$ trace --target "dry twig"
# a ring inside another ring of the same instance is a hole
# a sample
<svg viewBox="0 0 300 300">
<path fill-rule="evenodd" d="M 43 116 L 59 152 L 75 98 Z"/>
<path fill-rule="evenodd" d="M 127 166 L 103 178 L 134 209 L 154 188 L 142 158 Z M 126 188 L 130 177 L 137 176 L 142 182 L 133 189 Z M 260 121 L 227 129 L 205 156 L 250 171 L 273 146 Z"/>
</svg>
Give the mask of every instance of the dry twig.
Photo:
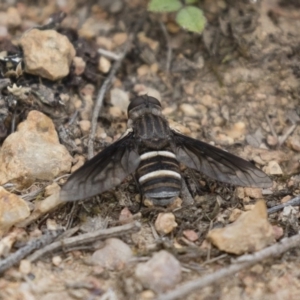
<svg viewBox="0 0 300 300">
<path fill-rule="evenodd" d="M 168 72 L 170 71 L 170 67 L 172 58 L 172 49 L 169 36 L 166 28 L 163 22 L 160 22 L 160 26 L 164 35 L 165 39 L 166 39 L 167 49 L 166 67 L 166 72 Z"/>
<path fill-rule="evenodd" d="M 33 262 L 45 255 L 52 252 L 62 248 L 66 249 L 66 248 L 94 242 L 97 240 L 105 239 L 118 236 L 127 234 L 139 231 L 142 225 L 136 221 L 131 223 L 106 229 L 101 229 L 91 232 L 68 238 L 55 242 L 38 251 L 37 251 L 27 258 L 29 261 Z"/>
<path fill-rule="evenodd" d="M 89 137 L 88 146 L 88 158 L 91 159 L 94 155 L 94 141 L 96 132 L 97 124 L 97 120 L 101 109 L 103 104 L 104 97 L 116 73 L 120 67 L 122 62 L 126 55 L 127 54 L 132 37 L 130 35 L 126 44 L 124 50 L 120 55 L 119 59 L 115 61 L 107 77 L 104 81 L 98 93 L 96 103 L 94 107 L 93 114 L 91 122 L 91 132 Z"/>
<path fill-rule="evenodd" d="M 219 280 L 229 276 L 233 275 L 237 272 L 247 268 L 265 259 L 278 256 L 300 244 L 300 234 L 284 239 L 280 242 L 273 245 L 250 255 L 244 255 L 238 258 L 234 263 L 227 267 L 219 270 L 213 273 L 194 280 L 192 280 L 180 286 L 169 292 L 162 294 L 158 295 L 157 300 L 164 300 L 183 299 L 189 294 L 204 287 L 208 286 L 215 283 Z"/>
<path fill-rule="evenodd" d="M 19 262 L 25 257 L 33 251 L 42 247 L 50 243 L 61 234 L 62 234 L 63 230 L 61 229 L 57 229 L 59 230 L 50 231 L 40 237 L 29 242 L 26 245 L 4 259 L 0 261 L 0 274 L 2 273 Z"/>
<path fill-rule="evenodd" d="M 268 214 L 271 214 L 276 212 L 284 208 L 284 207 L 291 206 L 299 206 L 300 204 L 300 195 L 299 195 L 294 198 L 282 204 L 277 205 L 272 207 L 267 210 Z"/>
<path fill-rule="evenodd" d="M 293 132 L 296 129 L 297 125 L 298 124 L 293 124 L 287 131 L 284 135 L 279 138 L 279 143 L 278 147 L 280 147 L 287 139 Z"/>
<path fill-rule="evenodd" d="M 111 51 L 109 51 L 105 49 L 99 48 L 98 51 L 98 53 L 110 59 L 115 60 L 119 60 L 120 58 L 120 54 L 117 54 Z"/>
<path fill-rule="evenodd" d="M 268 124 L 273 136 L 278 140 L 278 136 L 270 119 L 267 113 L 266 116 L 265 115 Z"/>
</svg>

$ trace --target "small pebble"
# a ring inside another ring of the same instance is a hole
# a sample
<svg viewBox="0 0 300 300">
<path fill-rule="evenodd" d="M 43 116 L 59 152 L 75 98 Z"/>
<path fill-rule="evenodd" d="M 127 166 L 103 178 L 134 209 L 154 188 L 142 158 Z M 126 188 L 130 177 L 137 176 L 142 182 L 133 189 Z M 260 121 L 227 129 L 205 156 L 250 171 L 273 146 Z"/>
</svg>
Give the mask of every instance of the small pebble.
<svg viewBox="0 0 300 300">
<path fill-rule="evenodd" d="M 149 66 L 144 64 L 137 68 L 137 71 L 138 77 L 142 77 L 146 75 L 151 73 Z"/>
<path fill-rule="evenodd" d="M 144 31 L 140 31 L 142 32 L 138 33 L 137 37 L 138 37 L 139 42 L 143 43 L 149 46 L 153 51 L 157 51 L 159 47 L 159 42 L 156 40 L 150 39 L 152 38 L 146 37 L 146 36 Z"/>
<path fill-rule="evenodd" d="M 99 36 L 98 38 L 97 36 L 96 42 L 97 46 L 99 46 L 101 48 L 106 48 L 104 49 L 111 51 L 113 47 L 113 43 L 111 39 L 107 38 L 108 37 Z"/>
<path fill-rule="evenodd" d="M 155 229 L 161 234 L 167 234 L 173 231 L 178 225 L 175 221 L 175 217 L 174 214 L 170 213 L 159 213 L 155 222 Z"/>
<path fill-rule="evenodd" d="M 118 108 L 125 113 L 127 112 L 127 109 L 130 102 L 128 93 L 121 89 L 117 88 L 113 88 L 110 93 L 110 101 L 113 106 Z"/>
<path fill-rule="evenodd" d="M 22 274 L 26 275 L 30 273 L 31 271 L 31 262 L 28 260 L 24 259 L 20 261 L 19 270 Z"/>
<path fill-rule="evenodd" d="M 91 122 L 88 120 L 82 120 L 80 121 L 79 122 L 79 126 L 83 135 L 84 136 L 89 134 L 91 127 Z"/>
<path fill-rule="evenodd" d="M 298 152 L 300 152 L 300 141 L 299 137 L 293 136 L 292 137 L 288 139 L 287 144 L 294 150 Z"/>
<path fill-rule="evenodd" d="M 109 108 L 109 112 L 110 116 L 112 116 L 114 118 L 120 118 L 122 115 L 123 114 L 122 111 L 119 107 L 115 106 Z"/>
<path fill-rule="evenodd" d="M 122 209 L 119 216 L 119 220 L 121 224 L 126 224 L 132 222 L 133 218 L 133 216 L 129 209 L 126 207 Z"/>
<path fill-rule="evenodd" d="M 95 251 L 92 256 L 92 263 L 95 265 L 99 265 L 103 267 L 110 270 L 122 270 L 125 266 L 133 256 L 131 248 L 125 243 L 121 240 L 116 238 L 110 238 L 105 241 L 104 247 Z"/>
<path fill-rule="evenodd" d="M 193 116 L 191 117 L 197 116 L 200 114 L 196 111 L 194 106 L 190 104 L 181 104 L 179 107 L 179 108 L 183 113 L 186 116 Z"/>
<path fill-rule="evenodd" d="M 127 41 L 128 37 L 129 36 L 125 33 L 117 33 L 113 36 L 112 40 L 114 44 L 115 48 L 117 46 L 119 46 L 123 44 Z"/>
<path fill-rule="evenodd" d="M 282 175 L 283 173 L 281 168 L 277 162 L 275 161 L 269 161 L 269 162 L 265 169 L 265 172 L 270 175 Z"/>
<path fill-rule="evenodd" d="M 15 28 L 20 26 L 22 21 L 19 12 L 15 7 L 12 6 L 7 9 L 7 26 L 10 28 Z"/>
<path fill-rule="evenodd" d="M 98 70 L 103 73 L 105 74 L 108 73 L 111 67 L 111 63 L 108 59 L 103 56 L 102 55 L 99 59 L 98 66 Z"/>
<path fill-rule="evenodd" d="M 240 199 L 243 199 L 245 196 L 244 188 L 242 187 L 237 187 L 236 189 L 236 193 L 235 191 L 237 197 Z"/>
<path fill-rule="evenodd" d="M 46 220 L 47 230 L 56 230 L 58 229 L 58 225 L 55 219 L 51 219 L 49 218 Z"/>
<path fill-rule="evenodd" d="M 141 263 L 137 265 L 135 272 L 136 277 L 140 280 L 144 287 L 148 288 L 158 293 L 164 292 L 176 286 L 176 284 L 180 282 L 181 278 L 181 267 L 179 261 L 171 254 L 164 250 L 155 253 L 152 258 L 145 263 Z"/>
<path fill-rule="evenodd" d="M 141 292 L 139 296 L 139 299 L 144 300 L 151 300 L 155 298 L 155 293 L 153 291 L 149 290 L 144 290 L 146 291 Z"/>
<path fill-rule="evenodd" d="M 161 102 L 162 99 L 161 96 L 160 92 L 156 89 L 146 86 L 142 84 L 136 84 L 133 89 L 139 96 L 143 95 L 147 95 L 155 98 Z"/>
<path fill-rule="evenodd" d="M 272 135 L 268 135 L 267 138 L 267 144 L 270 146 L 276 146 L 278 142 L 278 138 Z"/>
<path fill-rule="evenodd" d="M 73 61 L 75 68 L 74 73 L 78 76 L 84 73 L 86 65 L 85 61 L 80 57 L 74 57 Z"/>
<path fill-rule="evenodd" d="M 281 203 L 285 203 L 293 198 L 291 197 L 293 196 L 288 195 L 286 196 L 281 199 Z"/>
<path fill-rule="evenodd" d="M 194 241 L 198 240 L 199 237 L 197 233 L 193 230 L 185 230 L 184 229 L 183 234 L 189 241 L 196 242 Z"/>
<path fill-rule="evenodd" d="M 54 256 L 52 259 L 52 263 L 53 265 L 58 267 L 62 262 L 62 258 L 59 256 Z"/>
</svg>

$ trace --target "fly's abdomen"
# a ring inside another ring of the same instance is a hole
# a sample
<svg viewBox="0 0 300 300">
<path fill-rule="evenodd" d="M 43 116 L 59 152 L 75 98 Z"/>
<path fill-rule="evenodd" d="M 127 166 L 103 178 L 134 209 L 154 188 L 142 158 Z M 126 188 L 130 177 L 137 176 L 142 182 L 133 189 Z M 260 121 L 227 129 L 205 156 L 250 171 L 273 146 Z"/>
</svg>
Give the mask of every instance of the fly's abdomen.
<svg viewBox="0 0 300 300">
<path fill-rule="evenodd" d="M 144 196 L 152 201 L 154 205 L 166 205 L 172 202 L 173 199 L 179 195 L 181 188 L 181 177 L 179 169 L 179 164 L 174 153 L 167 151 L 150 151 L 143 153 L 140 157 L 141 161 L 137 171 L 138 180 L 143 194 Z"/>
</svg>

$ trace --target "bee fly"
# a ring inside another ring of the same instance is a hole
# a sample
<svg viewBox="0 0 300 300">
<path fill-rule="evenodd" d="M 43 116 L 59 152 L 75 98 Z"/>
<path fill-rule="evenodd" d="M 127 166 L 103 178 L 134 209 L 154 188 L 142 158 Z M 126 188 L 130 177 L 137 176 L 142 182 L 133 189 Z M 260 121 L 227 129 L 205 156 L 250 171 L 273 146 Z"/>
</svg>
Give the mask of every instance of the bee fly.
<svg viewBox="0 0 300 300">
<path fill-rule="evenodd" d="M 156 98 L 148 96 L 139 96 L 132 101 L 128 108 L 128 130 L 120 139 L 106 148 L 71 175 L 61 190 L 61 199 L 67 201 L 80 200 L 97 195 L 118 185 L 130 174 L 135 173 L 141 193 L 155 205 L 165 206 L 171 203 L 180 194 L 182 181 L 179 165 L 181 163 L 190 168 L 200 172 L 218 181 L 239 186 L 247 186 L 264 188 L 272 186 L 272 180 L 263 172 L 257 168 L 251 163 L 241 158 L 208 144 L 181 134 L 170 127 L 162 112 L 161 104 Z"/>
</svg>

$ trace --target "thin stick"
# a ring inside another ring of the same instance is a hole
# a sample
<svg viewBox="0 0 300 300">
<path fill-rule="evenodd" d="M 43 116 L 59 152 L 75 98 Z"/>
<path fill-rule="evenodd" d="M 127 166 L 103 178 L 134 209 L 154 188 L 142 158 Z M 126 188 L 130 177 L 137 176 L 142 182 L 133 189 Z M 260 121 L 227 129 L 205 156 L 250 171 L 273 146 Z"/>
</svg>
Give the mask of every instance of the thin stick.
<svg viewBox="0 0 300 300">
<path fill-rule="evenodd" d="M 21 260 L 33 251 L 42 247 L 50 243 L 61 234 L 62 234 L 63 230 L 61 229 L 57 229 L 59 230 L 50 231 L 40 237 L 29 242 L 26 245 L 4 259 L 0 261 L 0 274 L 21 261 Z"/>
<path fill-rule="evenodd" d="M 299 206 L 300 204 L 300 195 L 299 195 L 294 198 L 286 202 L 272 207 L 267 210 L 268 214 L 271 214 L 276 212 L 284 208 L 284 207 L 291 206 Z"/>
<path fill-rule="evenodd" d="M 169 36 L 166 28 L 162 21 L 161 23 L 160 21 L 160 26 L 164 35 L 165 39 L 166 39 L 167 49 L 166 67 L 166 72 L 169 72 L 172 58 L 172 49 Z"/>
<path fill-rule="evenodd" d="M 273 136 L 277 138 L 278 141 L 278 136 L 270 119 L 267 113 L 265 116 L 268 124 Z"/>
<path fill-rule="evenodd" d="M 136 221 L 131 223 L 106 229 L 101 229 L 91 232 L 72 237 L 57 241 L 34 253 L 27 258 L 29 261 L 33 262 L 37 260 L 41 257 L 47 254 L 60 249 L 94 242 L 97 240 L 106 239 L 112 237 L 123 235 L 139 231 L 142 225 Z"/>
<path fill-rule="evenodd" d="M 98 53 L 110 59 L 115 60 L 119 60 L 120 58 L 120 54 L 117 54 L 111 51 L 109 51 L 105 49 L 100 48 L 96 51 L 98 51 Z"/>
<path fill-rule="evenodd" d="M 284 135 L 279 138 L 279 143 L 278 147 L 280 147 L 293 132 L 296 129 L 297 125 L 295 124 L 293 124 Z"/>
<path fill-rule="evenodd" d="M 235 263 L 229 266 L 230 267 L 223 268 L 213 273 L 194 280 L 192 280 L 180 286 L 169 292 L 162 294 L 158 295 L 157 300 L 164 300 L 183 299 L 189 294 L 204 287 L 208 286 L 215 283 L 219 280 L 229 276 L 233 275 L 237 272 L 249 267 L 265 259 L 278 256 L 300 244 L 300 234 L 287 238 L 283 239 L 282 241 L 262 250 L 250 255 L 244 255 L 237 259 Z"/>
<path fill-rule="evenodd" d="M 97 120 L 101 109 L 103 104 L 104 97 L 116 73 L 120 67 L 122 62 L 126 55 L 130 47 L 129 46 L 131 42 L 131 36 L 129 36 L 128 40 L 126 43 L 124 50 L 120 55 L 119 59 L 115 61 L 107 77 L 104 81 L 98 93 L 96 103 L 93 111 L 91 130 L 88 143 L 88 158 L 91 159 L 94 155 L 94 141 L 96 132 L 97 124 Z"/>
</svg>

